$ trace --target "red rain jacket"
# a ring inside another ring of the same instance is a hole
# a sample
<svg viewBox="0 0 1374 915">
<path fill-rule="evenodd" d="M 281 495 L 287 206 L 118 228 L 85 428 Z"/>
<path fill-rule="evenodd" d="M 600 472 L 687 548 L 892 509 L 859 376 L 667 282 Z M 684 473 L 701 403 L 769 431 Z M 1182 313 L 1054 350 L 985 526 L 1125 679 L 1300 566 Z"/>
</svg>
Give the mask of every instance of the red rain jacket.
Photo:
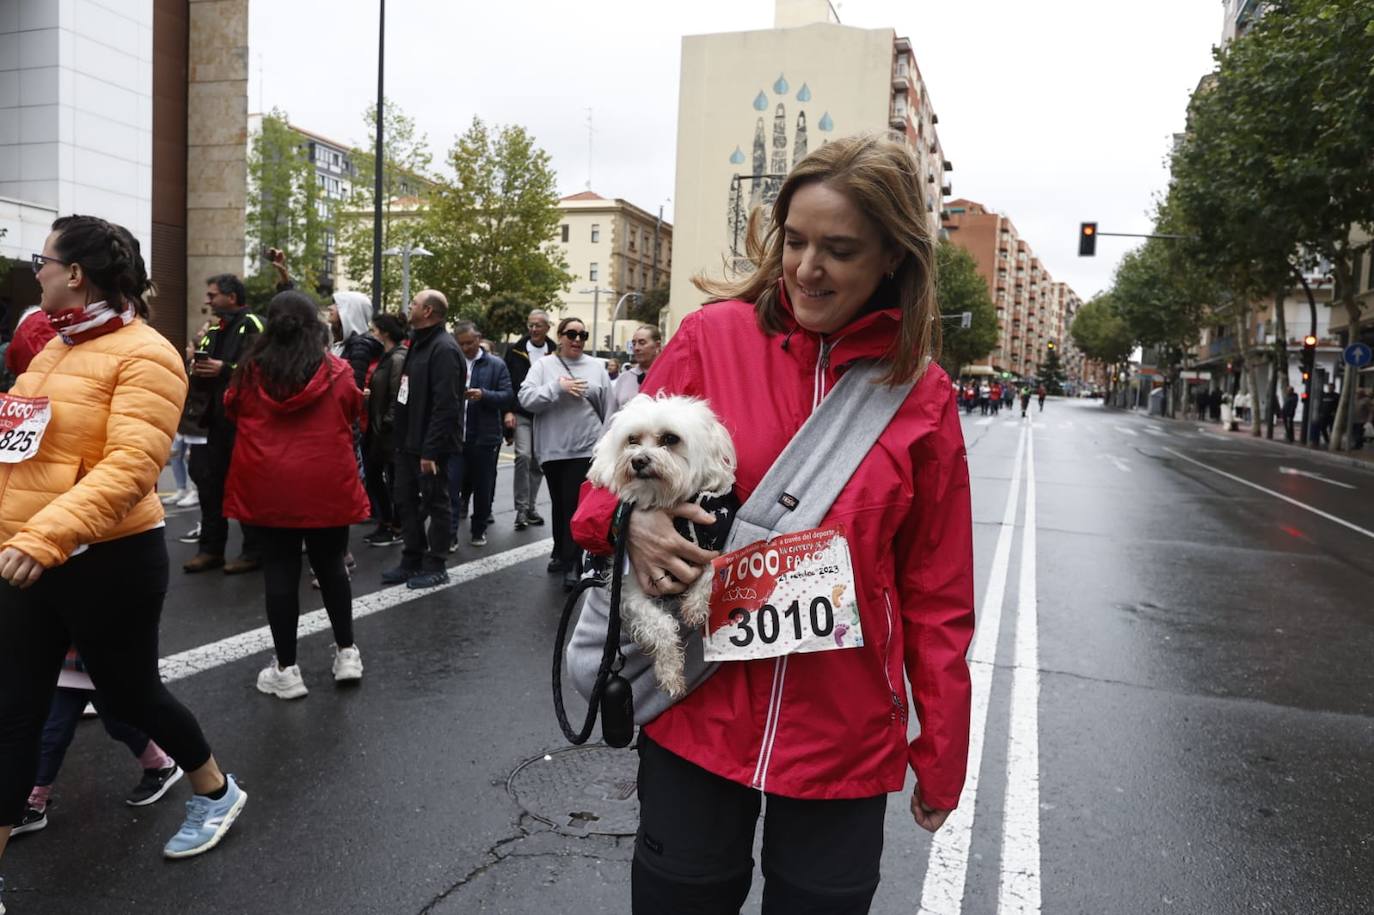
<svg viewBox="0 0 1374 915">
<path fill-rule="evenodd" d="M 223 512 L 226 517 L 263 526 L 289 528 L 322 528 L 346 526 L 367 519 L 371 510 L 360 480 L 354 452 L 353 425 L 361 414 L 363 396 L 356 385 L 352 368 L 338 357 L 328 354 L 303 390 L 282 402 L 270 397 L 250 374 L 241 384 L 231 384 L 225 395 L 226 416 L 237 424 L 237 433 L 226 484 Z"/>
<path fill-rule="evenodd" d="M 937 809 L 955 809 L 964 783 L 969 739 L 970 679 L 965 657 L 974 630 L 971 508 L 966 455 L 952 383 L 939 366 L 931 365 L 836 501 L 823 523 L 844 523 L 849 535 L 865 644 L 860 648 L 727 663 L 695 691 L 644 728 L 650 737 L 670 751 L 732 781 L 782 796 L 818 799 L 867 797 L 902 790 L 908 763 L 915 771 L 925 804 Z M 738 453 L 736 493 L 744 501 L 849 362 L 883 355 L 899 330 L 900 311 L 894 308 L 867 313 L 830 337 L 833 349 L 823 358 L 820 337 L 794 325 L 786 337 L 761 332 L 750 304 L 734 301 L 710 305 L 688 316 L 653 366 L 641 390 L 705 397 L 730 431 Z M 574 538 L 588 550 L 604 554 L 615 498 L 586 483 L 573 524 Z M 907 746 L 908 700 L 903 674 L 909 679 L 921 736 Z"/>
</svg>

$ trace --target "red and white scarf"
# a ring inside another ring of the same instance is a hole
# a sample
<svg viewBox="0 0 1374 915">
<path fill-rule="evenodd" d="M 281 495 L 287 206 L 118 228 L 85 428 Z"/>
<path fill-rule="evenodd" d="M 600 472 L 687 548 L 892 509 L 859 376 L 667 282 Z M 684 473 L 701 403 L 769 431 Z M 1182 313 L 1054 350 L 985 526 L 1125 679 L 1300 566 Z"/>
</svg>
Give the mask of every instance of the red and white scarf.
<svg viewBox="0 0 1374 915">
<path fill-rule="evenodd" d="M 49 314 L 49 322 L 66 344 L 72 346 L 118 330 L 125 325 L 132 323 L 135 317 L 133 304 L 127 304 L 121 312 L 104 300 L 81 307 L 66 309 Z"/>
</svg>

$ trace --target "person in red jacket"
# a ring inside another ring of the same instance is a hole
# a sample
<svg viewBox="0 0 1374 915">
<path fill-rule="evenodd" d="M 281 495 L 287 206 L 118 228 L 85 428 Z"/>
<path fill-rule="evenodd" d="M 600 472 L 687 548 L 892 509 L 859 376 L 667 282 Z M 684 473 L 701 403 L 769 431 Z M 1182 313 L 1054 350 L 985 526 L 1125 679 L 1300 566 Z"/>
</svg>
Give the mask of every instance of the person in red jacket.
<svg viewBox="0 0 1374 915">
<path fill-rule="evenodd" d="M 261 528 L 267 615 L 277 657 L 257 677 L 258 690 L 287 700 L 308 694 L 296 658 L 302 543 L 318 580 L 335 639 L 333 677 L 339 682 L 360 680 L 363 671 L 360 654 L 353 641 L 350 584 L 345 565 L 349 525 L 366 519 L 371 511 L 354 462 L 353 431 L 364 401 L 349 364 L 326 351 L 330 338 L 314 302 L 297 291 L 276 294 L 269 306 L 267 325 L 236 372 L 225 396 L 226 416 L 237 424 L 237 436 L 226 483 L 224 515 Z"/>
<path fill-rule="evenodd" d="M 642 728 L 639 744 L 640 823 L 632 866 L 633 912 L 738 912 L 751 886 L 753 837 L 763 795 L 767 797 L 763 846 L 764 912 L 867 912 L 879 880 L 886 793 L 902 790 L 908 764 L 917 776 L 910 808 L 918 826 L 934 832 L 958 803 L 965 776 L 969 740 L 970 678 L 965 658 L 974 630 L 970 489 L 955 387 L 936 363 L 940 341 L 934 285 L 934 243 L 924 209 L 921 171 L 905 145 L 869 135 L 832 141 L 799 163 L 781 187 L 766 238 L 755 238 L 756 270 L 739 282 L 698 282 L 714 301 L 686 318 L 643 382 L 643 391 L 704 397 L 730 431 L 737 451 L 736 495 L 745 501 L 795 433 L 848 367 L 860 360 L 880 360 L 888 384 L 916 379 L 913 389 L 830 510 L 823 525 L 844 525 L 851 555 L 863 645 L 725 662 L 694 691 Z M 681 593 L 714 556 L 674 533 L 673 515 L 706 524 L 714 520 L 693 505 L 670 511 L 634 511 L 622 531 L 640 586 L 651 595 Z M 615 497 L 588 484 L 573 524 L 574 538 L 594 553 L 610 551 Z M 907 744 L 909 708 L 919 718 L 920 735 Z M 909 707 L 904 672 L 913 686 Z"/>
<path fill-rule="evenodd" d="M 30 362 L 57 334 L 46 314 L 41 308 L 35 308 L 20 321 L 17 326 L 10 344 L 5 353 L 5 364 L 10 373 L 16 377 L 26 371 Z"/>
</svg>

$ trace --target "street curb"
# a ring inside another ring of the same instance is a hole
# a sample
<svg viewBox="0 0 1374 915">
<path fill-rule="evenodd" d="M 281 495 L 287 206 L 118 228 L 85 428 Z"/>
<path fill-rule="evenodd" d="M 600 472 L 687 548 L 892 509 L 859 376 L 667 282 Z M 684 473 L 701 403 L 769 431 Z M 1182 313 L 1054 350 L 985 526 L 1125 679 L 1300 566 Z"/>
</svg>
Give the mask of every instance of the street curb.
<svg viewBox="0 0 1374 915">
<path fill-rule="evenodd" d="M 1374 475 L 1374 460 L 1351 457 L 1343 454 L 1311 449 L 1297 443 L 1289 443 L 1269 439 L 1263 436 L 1255 437 L 1248 432 L 1231 432 L 1210 421 L 1190 420 L 1148 414 L 1143 410 L 1135 408 L 1128 409 L 1113 407 L 1107 407 L 1110 409 L 1179 424 L 1198 423 L 1209 426 L 1216 426 L 1215 433 L 1241 441 L 1257 443 L 1269 448 L 1288 452 L 1296 456 L 1309 457 L 1319 462 L 1334 466 L 1342 466 L 1356 469 Z"/>
</svg>

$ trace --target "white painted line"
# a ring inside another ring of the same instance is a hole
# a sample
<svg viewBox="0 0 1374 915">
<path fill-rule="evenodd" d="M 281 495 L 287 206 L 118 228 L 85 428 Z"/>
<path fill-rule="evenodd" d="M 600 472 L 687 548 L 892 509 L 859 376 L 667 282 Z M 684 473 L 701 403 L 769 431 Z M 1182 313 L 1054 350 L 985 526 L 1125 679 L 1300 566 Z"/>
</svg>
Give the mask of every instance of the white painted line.
<svg viewBox="0 0 1374 915">
<path fill-rule="evenodd" d="M 1143 431 L 1158 436 L 1163 436 L 1167 437 L 1168 433 L 1160 429 L 1150 425 L 1142 426 Z"/>
<path fill-rule="evenodd" d="M 1170 448 L 1164 448 L 1163 450 L 1183 460 L 1284 501 L 1370 538 L 1374 540 L 1374 532 L 1358 526 L 1343 519 L 1301 502 L 1283 494 L 1254 483 L 1196 460 Z"/>
<path fill-rule="evenodd" d="M 990 424 L 994 421 L 992 417 L 986 417 L 975 422 L 974 425 L 979 426 L 985 426 Z"/>
<path fill-rule="evenodd" d="M 1011 484 L 982 604 L 977 615 L 976 631 L 969 655 L 972 691 L 969 745 L 966 780 L 958 807 L 932 839 L 919 910 L 924 915 L 959 915 L 965 890 L 989 702 L 1019 497 L 1024 454 L 1029 436 L 1024 429 L 1020 434 L 1011 477 Z"/>
<path fill-rule="evenodd" d="M 1115 429 L 1124 434 L 1132 436 L 1136 436 L 1139 434 L 1133 429 L 1119 424 L 1114 426 Z"/>
<path fill-rule="evenodd" d="M 1281 474 L 1302 476 L 1321 481 L 1333 485 L 1349 489 L 1355 489 L 1358 487 L 1328 478 L 1318 473 L 1285 466 L 1280 466 L 1278 469 Z"/>
<path fill-rule="evenodd" d="M 1040 800 L 1038 754 L 1038 613 L 1036 571 L 1036 494 L 1033 441 L 1028 446 L 1026 476 L 1026 501 L 1022 543 L 1009 728 L 1006 798 L 1004 804 L 1000 883 L 997 912 L 1001 915 L 1037 915 L 1041 910 Z"/>
<path fill-rule="evenodd" d="M 552 545 L 552 538 L 539 541 L 449 568 L 450 583 L 436 588 L 411 590 L 404 584 L 386 588 L 357 598 L 353 601 L 353 616 L 355 620 L 452 588 L 475 579 L 537 558 L 546 557 Z M 225 665 L 273 648 L 270 629 L 265 626 L 162 658 L 159 665 L 164 682 L 172 682 Z M 328 617 L 323 608 L 301 616 L 298 629 L 298 639 L 330 628 Z"/>
<path fill-rule="evenodd" d="M 1122 458 L 1118 456 L 1110 454 L 1106 455 L 1114 464 L 1119 471 L 1127 473 L 1132 472 L 1127 459 Z"/>
</svg>

